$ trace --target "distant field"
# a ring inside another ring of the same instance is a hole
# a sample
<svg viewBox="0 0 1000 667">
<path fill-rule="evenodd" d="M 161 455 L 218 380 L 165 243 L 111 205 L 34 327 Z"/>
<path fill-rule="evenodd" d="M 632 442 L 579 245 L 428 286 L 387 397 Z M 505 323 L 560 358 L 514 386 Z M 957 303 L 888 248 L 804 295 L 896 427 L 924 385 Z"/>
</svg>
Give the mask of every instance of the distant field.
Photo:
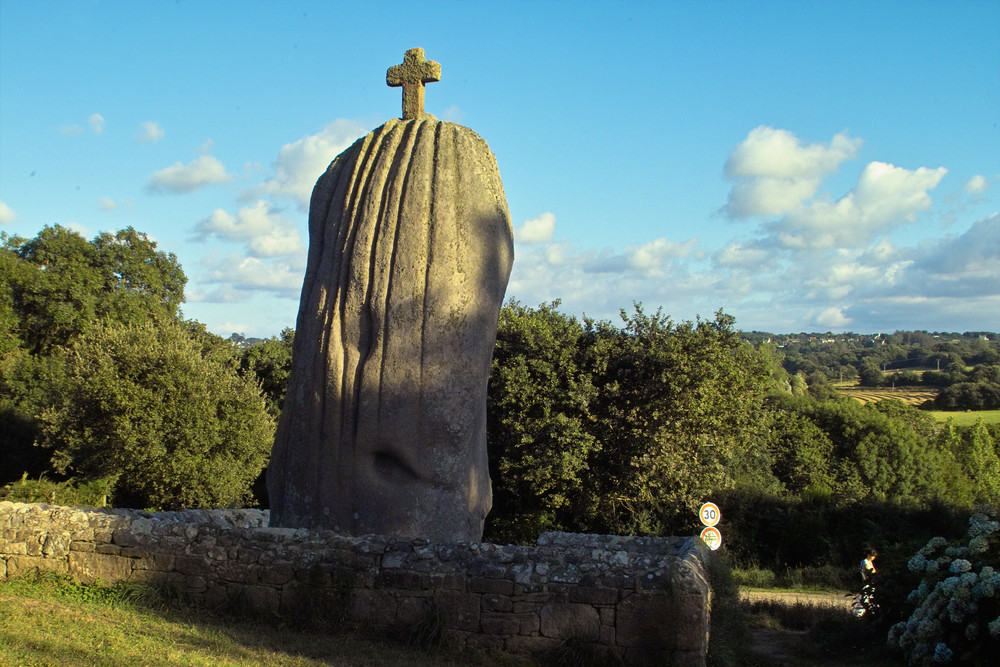
<svg viewBox="0 0 1000 667">
<path fill-rule="evenodd" d="M 834 384 L 838 393 L 851 398 L 863 404 L 888 399 L 896 399 L 914 407 L 918 407 L 926 401 L 934 399 L 939 391 L 934 389 L 914 388 L 868 388 L 845 384 Z M 980 419 L 987 423 L 1000 423 L 1000 410 L 986 410 L 984 411 L 927 411 L 936 421 L 944 423 L 951 418 L 956 425 L 973 425 Z"/>
<path fill-rule="evenodd" d="M 909 405 L 918 406 L 929 400 L 934 399 L 939 392 L 934 389 L 912 388 L 870 388 L 837 386 L 837 391 L 841 394 L 852 398 L 863 404 L 888 399 L 897 399 Z"/>
<path fill-rule="evenodd" d="M 973 425 L 980 419 L 985 423 L 1000 423 L 1000 410 L 986 410 L 982 411 L 970 411 L 966 412 L 952 411 L 928 411 L 938 422 L 945 422 L 951 418 L 955 424 L 960 426 Z"/>
</svg>

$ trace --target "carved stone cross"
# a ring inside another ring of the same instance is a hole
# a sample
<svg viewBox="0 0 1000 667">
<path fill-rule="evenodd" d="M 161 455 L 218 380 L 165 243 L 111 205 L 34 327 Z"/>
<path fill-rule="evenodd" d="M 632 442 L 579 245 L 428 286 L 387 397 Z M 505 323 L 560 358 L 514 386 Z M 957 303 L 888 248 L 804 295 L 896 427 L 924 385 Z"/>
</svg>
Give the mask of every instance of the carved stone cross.
<svg viewBox="0 0 1000 667">
<path fill-rule="evenodd" d="M 424 83 L 440 81 L 441 67 L 438 62 L 425 60 L 424 50 L 420 48 L 413 48 L 406 51 L 403 63 L 391 67 L 387 70 L 386 82 L 389 87 L 403 87 L 402 108 L 402 119 L 406 120 L 419 118 L 424 112 Z"/>
</svg>

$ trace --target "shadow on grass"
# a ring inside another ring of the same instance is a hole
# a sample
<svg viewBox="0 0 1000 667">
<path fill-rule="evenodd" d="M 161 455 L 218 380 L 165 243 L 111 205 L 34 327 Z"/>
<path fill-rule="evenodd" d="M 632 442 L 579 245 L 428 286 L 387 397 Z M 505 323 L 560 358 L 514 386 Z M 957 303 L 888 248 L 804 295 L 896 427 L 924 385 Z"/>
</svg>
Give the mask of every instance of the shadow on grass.
<svg viewBox="0 0 1000 667">
<path fill-rule="evenodd" d="M 346 624 L 335 609 L 329 614 L 313 608 L 310 614 L 294 618 L 254 614 L 248 605 L 237 602 L 211 610 L 185 602 L 169 587 L 125 582 L 109 586 L 78 584 L 66 577 L 50 573 L 37 573 L 0 583 L 0 615 L 8 618 L 0 624 L 0 662 L 13 659 L 15 664 L 113 664 L 115 659 L 134 660 L 136 651 L 165 664 L 214 664 L 237 665 L 260 664 L 306 665 L 406 665 L 449 666 L 474 664 L 525 665 L 534 664 L 509 656 L 440 646 L 439 624 L 433 620 L 393 633 L 374 634 L 370 629 Z M 39 628 L 40 617 L 49 627 Z M 89 638 L 82 645 L 79 637 Z"/>
</svg>

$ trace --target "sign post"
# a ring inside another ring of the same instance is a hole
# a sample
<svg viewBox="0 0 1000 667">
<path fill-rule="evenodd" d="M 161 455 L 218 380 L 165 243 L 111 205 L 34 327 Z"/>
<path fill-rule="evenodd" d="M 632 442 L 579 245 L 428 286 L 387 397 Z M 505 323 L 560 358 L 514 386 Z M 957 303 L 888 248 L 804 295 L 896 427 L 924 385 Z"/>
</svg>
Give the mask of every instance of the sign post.
<svg viewBox="0 0 1000 667">
<path fill-rule="evenodd" d="M 722 538 L 721 531 L 715 527 L 721 520 L 721 512 L 718 506 L 714 503 L 710 502 L 706 502 L 699 508 L 699 517 L 702 523 L 706 527 L 701 531 L 700 537 L 712 551 L 716 550 L 722 545 Z"/>
</svg>

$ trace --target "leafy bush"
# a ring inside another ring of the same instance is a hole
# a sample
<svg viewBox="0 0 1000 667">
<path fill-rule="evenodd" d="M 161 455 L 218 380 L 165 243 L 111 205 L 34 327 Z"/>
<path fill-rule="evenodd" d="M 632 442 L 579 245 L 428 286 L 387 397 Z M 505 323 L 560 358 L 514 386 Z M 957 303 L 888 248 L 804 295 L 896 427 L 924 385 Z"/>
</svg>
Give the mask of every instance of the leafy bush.
<svg viewBox="0 0 1000 667">
<path fill-rule="evenodd" d="M 950 543 L 940 536 L 932 539 L 907 563 L 910 571 L 924 575 L 919 585 L 906 600 L 917 606 L 907 621 L 898 623 L 890 629 L 888 640 L 890 646 L 900 648 L 910 663 L 922 665 L 952 662 L 964 664 L 985 665 L 1000 654 L 1000 526 L 995 509 L 982 506 L 970 518 L 966 544 Z"/>
<path fill-rule="evenodd" d="M 76 483 L 69 481 L 58 482 L 49 480 L 42 476 L 36 480 L 28 479 L 26 472 L 19 481 L 12 482 L 0 488 L 0 500 L 25 503 L 48 503 L 66 506 L 81 507 L 90 507 L 105 506 L 111 493 L 112 480 L 100 479 Z"/>
<path fill-rule="evenodd" d="M 54 449 L 53 464 L 57 472 L 85 479 L 113 479 L 115 505 L 164 509 L 241 506 L 250 499 L 250 486 L 266 463 L 275 428 L 255 380 L 239 377 L 229 358 L 203 354 L 202 343 L 179 324 L 162 325 L 147 322 L 137 325 L 96 324 L 70 351 L 64 392 L 42 416 L 41 442 Z"/>
</svg>

